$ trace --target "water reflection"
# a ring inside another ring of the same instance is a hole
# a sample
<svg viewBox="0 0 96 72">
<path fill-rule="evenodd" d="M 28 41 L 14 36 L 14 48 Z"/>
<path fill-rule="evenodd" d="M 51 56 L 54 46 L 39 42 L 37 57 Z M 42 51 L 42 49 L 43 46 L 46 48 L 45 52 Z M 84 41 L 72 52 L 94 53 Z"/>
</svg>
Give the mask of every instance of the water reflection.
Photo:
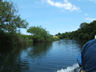
<svg viewBox="0 0 96 72">
<path fill-rule="evenodd" d="M 27 72 L 29 69 L 29 63 L 28 59 L 29 61 L 28 56 L 29 57 L 31 58 L 32 59 L 39 57 L 39 58 L 45 55 L 46 55 L 46 53 L 50 50 L 52 43 L 36 43 L 30 46 L 25 46 L 22 48 L 23 47 L 18 48 L 20 47 L 16 48 L 17 47 L 12 48 L 11 46 L 9 47 L 3 46 L 5 47 L 0 47 L 0 72 Z M 28 58 L 25 58 L 24 53 L 27 54 L 28 57 L 27 57 Z"/>
<path fill-rule="evenodd" d="M 0 72 L 21 72 L 21 66 L 20 66 L 22 63 L 20 59 L 21 59 L 20 56 L 20 54 L 23 48 L 24 48 L 24 49 L 28 47 L 29 46 L 26 46 L 22 48 L 23 47 L 18 48 L 14 47 L 13 49 L 10 45 L 10 47 L 6 46 L 8 47 L 5 46 L 3 47 L 0 46 Z M 27 66 L 29 65 L 24 64 Z"/>
<path fill-rule="evenodd" d="M 30 48 L 30 50 L 28 52 L 29 56 L 31 56 L 33 58 L 37 57 L 41 57 L 45 55 L 46 55 L 46 54 L 50 49 L 52 45 L 52 43 L 34 43 Z"/>
<path fill-rule="evenodd" d="M 75 62 L 76 64 L 76 60 L 78 53 L 79 55 L 80 49 L 78 48 L 80 48 L 78 43 L 76 41 L 72 40 L 59 40 L 61 41 L 56 41 L 52 43 L 37 43 L 30 45 L 29 45 L 22 47 L 11 47 L 7 46 L 6 48 L 4 47 L 0 47 L 0 72 L 55 72 L 58 70 L 56 69 L 66 68 L 66 67 L 74 64 Z"/>
</svg>

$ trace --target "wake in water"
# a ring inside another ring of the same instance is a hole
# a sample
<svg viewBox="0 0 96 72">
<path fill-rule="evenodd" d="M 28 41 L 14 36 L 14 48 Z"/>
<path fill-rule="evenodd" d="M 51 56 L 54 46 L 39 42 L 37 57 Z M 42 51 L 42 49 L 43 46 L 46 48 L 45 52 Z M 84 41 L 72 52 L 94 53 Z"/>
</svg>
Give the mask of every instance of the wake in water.
<svg viewBox="0 0 96 72">
<path fill-rule="evenodd" d="M 75 69 L 79 68 L 79 65 L 77 64 L 72 65 L 74 66 L 70 66 L 65 69 L 57 70 L 57 72 L 74 72 Z"/>
</svg>

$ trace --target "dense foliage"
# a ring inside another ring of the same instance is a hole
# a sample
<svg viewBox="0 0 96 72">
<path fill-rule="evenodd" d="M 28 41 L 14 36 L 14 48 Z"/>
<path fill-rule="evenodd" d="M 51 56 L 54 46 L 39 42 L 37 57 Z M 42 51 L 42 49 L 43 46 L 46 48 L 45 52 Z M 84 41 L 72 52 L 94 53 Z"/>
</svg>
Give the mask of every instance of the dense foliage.
<svg viewBox="0 0 96 72">
<path fill-rule="evenodd" d="M 61 39 L 65 39 L 65 38 L 69 39 L 73 39 L 77 40 L 81 43 L 83 44 L 88 41 L 92 39 L 94 39 L 94 38 L 96 34 L 96 20 L 92 21 L 94 22 L 88 23 L 85 22 L 81 24 L 79 29 L 75 31 L 71 32 L 61 33 L 63 34 L 58 33 L 57 36 Z"/>
<path fill-rule="evenodd" d="M 49 34 L 46 30 L 41 27 L 37 27 L 39 26 L 35 27 L 31 27 L 26 31 L 30 33 L 31 33 L 33 37 L 33 41 L 35 42 L 46 41 L 52 41 L 53 40 L 53 36 Z"/>
<path fill-rule="evenodd" d="M 19 15 L 18 15 L 16 10 L 12 3 L 6 1 L 0 0 L 0 45 L 1 43 L 0 47 L 1 45 L 4 46 L 6 45 L 10 46 L 18 44 L 21 44 L 19 46 L 22 44 L 20 43 L 25 41 L 21 38 L 20 39 L 20 35 L 18 33 L 21 27 L 22 28 L 26 28 L 28 24 L 25 20 L 21 19 Z"/>
<path fill-rule="evenodd" d="M 28 24 L 26 21 L 21 19 L 19 15 L 16 14 L 16 10 L 12 4 L 13 3 L 10 3 L 6 1 L 0 1 L 0 30 L 4 31 L 5 32 L 15 32 L 20 28 L 26 28 Z"/>
<path fill-rule="evenodd" d="M 44 41 L 52 41 L 56 39 L 58 38 L 56 37 L 54 37 L 47 32 L 46 30 L 41 27 L 30 27 L 27 31 L 33 35 L 26 35 L 20 34 L 20 29 L 23 28 L 27 28 L 28 22 L 27 24 L 26 20 L 21 19 L 21 18 L 17 13 L 17 11 L 13 5 L 13 4 L 7 1 L 0 0 L 0 45 L 1 43 L 0 47 L 2 44 L 2 46 L 6 45 L 10 46 L 14 46 L 18 45 L 16 46 L 20 45 L 18 46 L 23 45 L 25 45 L 25 43 L 30 42 L 32 43 L 33 41 L 36 42 L 41 41 L 39 42 Z"/>
</svg>

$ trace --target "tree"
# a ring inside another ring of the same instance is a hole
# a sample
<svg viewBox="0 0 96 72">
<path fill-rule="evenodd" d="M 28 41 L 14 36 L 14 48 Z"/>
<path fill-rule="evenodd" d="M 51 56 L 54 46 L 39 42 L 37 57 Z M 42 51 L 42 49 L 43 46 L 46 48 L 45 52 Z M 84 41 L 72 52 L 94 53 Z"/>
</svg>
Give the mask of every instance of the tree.
<svg viewBox="0 0 96 72">
<path fill-rule="evenodd" d="M 93 21 L 89 23 L 83 22 L 85 23 L 81 23 L 80 28 L 78 30 L 71 32 L 62 33 L 61 35 L 58 35 L 60 39 L 68 38 L 69 39 L 74 39 L 80 42 L 82 46 L 85 42 L 86 42 L 92 39 L 94 39 L 94 37 L 96 34 L 96 20 Z"/>
<path fill-rule="evenodd" d="M 32 34 L 33 36 L 33 40 L 36 41 L 48 41 L 49 37 L 51 37 L 51 36 L 46 30 L 41 27 L 36 26 L 38 27 L 33 26 L 35 27 L 31 27 L 26 31 Z"/>
<path fill-rule="evenodd" d="M 84 28 L 89 24 L 85 22 L 83 23 L 81 23 L 80 28 L 80 29 Z"/>
<path fill-rule="evenodd" d="M 26 28 L 28 24 L 26 21 L 21 19 L 19 15 L 16 14 L 16 10 L 13 5 L 13 4 L 6 1 L 4 1 L 0 0 L 0 30 L 4 31 L 5 32 L 16 32 L 18 28 Z"/>
</svg>

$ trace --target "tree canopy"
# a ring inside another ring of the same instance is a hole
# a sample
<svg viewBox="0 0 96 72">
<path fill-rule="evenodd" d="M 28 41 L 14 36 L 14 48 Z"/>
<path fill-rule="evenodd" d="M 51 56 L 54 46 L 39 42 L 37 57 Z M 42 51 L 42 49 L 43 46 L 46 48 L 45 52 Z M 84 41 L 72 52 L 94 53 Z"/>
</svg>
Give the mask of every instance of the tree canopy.
<svg viewBox="0 0 96 72">
<path fill-rule="evenodd" d="M 4 31 L 5 32 L 16 32 L 18 28 L 26 28 L 28 24 L 26 21 L 21 19 L 19 15 L 17 15 L 16 10 L 12 3 L 5 1 L 0 0 L 0 30 Z"/>
<path fill-rule="evenodd" d="M 46 30 L 41 27 L 37 26 L 38 27 L 33 26 L 35 27 L 31 27 L 26 31 L 32 34 L 33 36 L 34 41 L 49 41 L 50 38 L 50 41 L 52 36 L 46 31 Z"/>
<path fill-rule="evenodd" d="M 93 21 L 89 23 L 87 23 L 85 22 L 80 24 L 80 28 L 77 30 L 76 31 L 63 33 L 59 35 L 57 33 L 57 37 L 58 35 L 60 39 L 64 39 L 65 38 L 78 40 L 81 44 L 82 42 L 82 45 L 89 40 L 94 39 L 94 38 L 96 34 L 96 20 Z"/>
</svg>

